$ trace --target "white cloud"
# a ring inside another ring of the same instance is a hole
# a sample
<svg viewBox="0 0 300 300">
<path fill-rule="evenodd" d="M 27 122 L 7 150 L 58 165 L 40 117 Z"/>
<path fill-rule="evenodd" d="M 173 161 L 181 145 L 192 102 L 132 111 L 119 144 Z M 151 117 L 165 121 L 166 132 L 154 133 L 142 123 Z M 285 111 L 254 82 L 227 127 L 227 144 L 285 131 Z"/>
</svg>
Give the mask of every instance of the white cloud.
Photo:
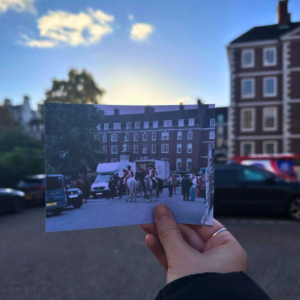
<svg viewBox="0 0 300 300">
<path fill-rule="evenodd" d="M 5 12 L 8 10 L 13 10 L 18 12 L 25 11 L 35 13 L 34 2 L 36 0 L 0 0 L 0 14 L 1 12 Z"/>
<path fill-rule="evenodd" d="M 51 48 L 60 45 L 69 45 L 73 46 L 88 45 L 101 41 L 102 37 L 113 32 L 112 23 L 114 20 L 114 16 L 109 15 L 99 10 L 94 10 L 90 9 L 86 12 L 81 12 L 77 14 L 61 11 L 51 11 L 46 15 L 42 16 L 38 21 L 38 25 L 40 38 L 35 40 L 23 35 L 23 39 L 25 40 L 25 44 L 30 47 L 47 48 Z"/>
<path fill-rule="evenodd" d="M 133 25 L 131 31 L 131 39 L 138 41 L 143 41 L 147 40 L 149 36 L 153 33 L 154 29 L 152 25 L 143 23 L 137 23 Z"/>
<path fill-rule="evenodd" d="M 134 19 L 134 15 L 133 14 L 129 14 L 128 17 L 129 20 L 133 21 Z"/>
</svg>

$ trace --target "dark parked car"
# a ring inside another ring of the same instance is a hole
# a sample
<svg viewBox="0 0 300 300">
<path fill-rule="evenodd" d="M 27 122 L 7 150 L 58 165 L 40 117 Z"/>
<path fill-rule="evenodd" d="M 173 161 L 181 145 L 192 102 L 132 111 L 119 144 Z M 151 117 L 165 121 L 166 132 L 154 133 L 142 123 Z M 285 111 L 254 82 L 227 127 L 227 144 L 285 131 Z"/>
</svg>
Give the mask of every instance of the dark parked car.
<svg viewBox="0 0 300 300">
<path fill-rule="evenodd" d="M 215 204 L 214 208 L 216 213 L 231 213 L 229 214 L 242 213 L 258 214 L 261 213 L 284 213 L 296 220 L 300 221 L 300 182 L 291 182 L 283 179 L 267 171 L 258 168 L 239 165 L 226 165 L 222 166 L 216 166 L 215 171 Z"/>
<path fill-rule="evenodd" d="M 25 194 L 21 191 L 10 189 L 4 189 L 0 188 L 0 212 L 8 212 L 19 213 L 23 211 L 24 207 L 25 197 L 24 199 Z"/>
<path fill-rule="evenodd" d="M 25 197 L 26 203 L 31 203 L 44 204 L 45 202 L 45 178 L 46 176 L 42 174 L 43 175 L 34 175 L 25 177 L 25 178 L 18 183 L 17 188 L 25 193 Z"/>
</svg>

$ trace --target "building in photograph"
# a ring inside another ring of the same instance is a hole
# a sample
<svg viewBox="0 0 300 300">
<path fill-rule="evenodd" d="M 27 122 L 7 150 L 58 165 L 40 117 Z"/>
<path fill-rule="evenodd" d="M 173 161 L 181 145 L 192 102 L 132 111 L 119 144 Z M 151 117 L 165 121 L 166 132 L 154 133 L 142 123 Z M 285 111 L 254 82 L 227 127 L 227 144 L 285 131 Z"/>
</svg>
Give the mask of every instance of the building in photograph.
<svg viewBox="0 0 300 300">
<path fill-rule="evenodd" d="M 229 111 L 229 129 L 228 134 L 229 158 L 238 155 L 286 153 L 299 153 L 300 145 L 300 124 L 299 120 L 300 112 L 300 22 L 291 22 L 291 16 L 288 10 L 288 0 L 280 0 L 278 4 L 278 23 L 273 25 L 254 27 L 231 42 L 228 47 L 228 53 L 231 77 L 231 99 Z"/>
<path fill-rule="evenodd" d="M 215 109 L 216 125 L 215 123 L 216 127 L 215 129 L 216 133 L 216 139 L 215 141 L 216 143 L 214 151 L 215 158 L 215 162 L 218 163 L 226 163 L 227 161 L 228 153 L 228 125 L 227 121 L 228 111 L 228 107 L 218 107 Z"/>
<path fill-rule="evenodd" d="M 106 162 L 115 162 L 123 160 L 133 161 L 151 159 L 169 160 L 170 172 L 198 172 L 203 168 L 207 167 L 209 158 L 211 157 L 215 139 L 215 112 L 214 105 L 204 105 L 198 100 L 198 105 L 193 108 L 187 107 L 180 105 L 177 110 L 155 111 L 155 107 L 145 106 L 143 113 L 130 113 L 122 114 L 122 107 L 115 108 L 112 115 L 105 113 L 104 120 L 98 126 L 99 133 L 98 138 L 102 141 L 103 149 L 107 154 Z M 105 106 L 101 106 L 101 109 L 105 110 Z"/>
</svg>

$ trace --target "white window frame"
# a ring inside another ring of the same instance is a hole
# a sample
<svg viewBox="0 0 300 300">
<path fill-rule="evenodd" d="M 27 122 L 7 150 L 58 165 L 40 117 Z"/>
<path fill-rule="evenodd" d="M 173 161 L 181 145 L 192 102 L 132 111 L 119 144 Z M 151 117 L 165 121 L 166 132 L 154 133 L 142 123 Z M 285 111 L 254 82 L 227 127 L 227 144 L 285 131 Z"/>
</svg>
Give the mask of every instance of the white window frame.
<svg viewBox="0 0 300 300">
<path fill-rule="evenodd" d="M 256 93 L 255 92 L 255 88 L 256 84 L 255 83 L 255 78 L 243 78 L 241 81 L 241 98 L 244 99 L 250 99 L 254 98 Z M 244 91 L 243 86 L 244 88 L 244 82 L 247 81 L 252 81 L 253 91 L 252 89 L 252 94 L 250 95 L 244 95 Z"/>
<path fill-rule="evenodd" d="M 243 153 L 243 145 L 247 144 L 251 144 L 252 146 L 252 153 L 249 155 L 254 154 L 255 154 L 255 142 L 253 141 L 242 141 L 240 144 L 240 152 L 241 156 L 247 155 Z"/>
<path fill-rule="evenodd" d="M 138 141 L 138 133 L 134 133 L 134 141 Z"/>
<path fill-rule="evenodd" d="M 178 122 L 178 127 L 184 127 L 184 119 L 179 119 Z"/>
<path fill-rule="evenodd" d="M 276 107 L 264 107 L 263 110 L 263 131 L 276 131 L 278 128 L 278 108 Z M 267 110 L 269 109 L 274 109 L 275 114 L 274 119 L 275 119 L 274 124 L 275 126 L 271 128 L 267 128 L 265 125 L 265 121 L 266 115 L 265 117 L 266 111 Z"/>
<path fill-rule="evenodd" d="M 270 140 L 265 140 L 267 141 L 263 141 L 263 154 L 270 154 L 268 153 L 267 153 L 266 149 L 266 145 L 269 144 L 273 144 L 274 146 L 274 151 L 273 155 L 274 154 L 278 153 L 278 141 Z"/>
<path fill-rule="evenodd" d="M 149 121 L 145 121 L 144 124 L 144 129 L 149 129 Z"/>
<path fill-rule="evenodd" d="M 186 169 L 187 171 L 191 171 L 192 170 L 192 158 L 187 158 L 186 163 Z M 191 163 L 191 167 L 189 170 L 188 168 L 188 164 L 189 160 Z"/>
<path fill-rule="evenodd" d="M 224 127 L 222 126 L 217 126 L 217 135 L 219 135 L 219 136 L 224 134 Z"/>
<path fill-rule="evenodd" d="M 253 108 L 243 108 L 242 110 L 241 108 L 240 119 L 240 131 L 243 132 L 253 132 L 255 131 L 256 117 L 255 109 Z M 253 124 L 252 128 L 243 128 L 243 115 L 244 111 L 252 111 L 253 123 Z"/>
<path fill-rule="evenodd" d="M 195 126 L 195 118 L 189 118 L 189 122 L 188 125 L 191 126 Z"/>
<path fill-rule="evenodd" d="M 140 129 L 140 122 L 135 122 L 135 129 Z"/>
<path fill-rule="evenodd" d="M 162 141 L 169 140 L 169 132 L 167 131 L 165 131 L 161 133 L 161 139 Z M 167 138 L 164 138 L 164 136 L 163 138 L 164 134 L 166 134 Z"/>
<path fill-rule="evenodd" d="M 145 131 L 143 134 L 143 141 L 147 141 L 147 133 Z"/>
<path fill-rule="evenodd" d="M 156 141 L 157 139 L 157 133 L 156 132 L 152 132 L 152 141 Z"/>
<path fill-rule="evenodd" d="M 177 144 L 177 153 L 180 154 L 182 153 L 182 144 Z M 179 150 L 180 148 L 180 152 Z"/>
<path fill-rule="evenodd" d="M 112 157 L 111 160 L 111 162 L 118 162 L 118 159 L 116 157 Z"/>
<path fill-rule="evenodd" d="M 148 144 L 143 144 L 142 147 L 142 154 L 147 154 L 148 149 L 146 148 L 148 148 L 147 145 Z M 145 148 L 145 152 L 144 150 Z"/>
<path fill-rule="evenodd" d="M 129 141 L 129 134 L 127 133 L 126 132 L 124 140 L 127 141 Z"/>
<path fill-rule="evenodd" d="M 107 142 L 107 134 L 103 134 L 103 142 Z"/>
<path fill-rule="evenodd" d="M 255 66 L 255 53 L 254 49 L 243 49 L 241 53 L 241 64 L 242 68 L 254 68 Z M 249 52 L 251 53 L 252 59 L 252 64 L 248 65 L 245 65 L 244 62 L 244 55 Z"/>
<path fill-rule="evenodd" d="M 217 117 L 217 122 L 219 123 L 223 123 L 224 121 L 224 114 L 219 114 Z"/>
<path fill-rule="evenodd" d="M 116 144 L 112 145 L 111 146 L 111 154 L 118 154 L 118 145 L 114 145 Z M 116 152 L 113 152 L 113 149 L 116 149 Z"/>
<path fill-rule="evenodd" d="M 151 152 L 154 153 L 156 153 L 156 144 L 152 144 L 151 148 Z"/>
<path fill-rule="evenodd" d="M 210 118 L 210 127 L 215 127 L 215 118 Z"/>
<path fill-rule="evenodd" d="M 121 129 L 121 123 L 113 123 L 113 129 L 116 130 Z"/>
<path fill-rule="evenodd" d="M 278 92 L 278 82 L 277 77 L 273 76 L 271 77 L 264 77 L 263 80 L 263 93 L 265 98 L 274 97 L 276 97 Z M 272 79 L 274 80 L 274 93 L 272 94 L 266 94 L 266 81 Z"/>
<path fill-rule="evenodd" d="M 209 139 L 211 140 L 215 140 L 215 131 L 209 131 Z"/>
<path fill-rule="evenodd" d="M 118 134 L 114 133 L 112 133 L 111 136 L 111 142 L 117 142 L 118 140 Z M 116 137 L 116 139 L 112 138 L 115 137 Z"/>
<path fill-rule="evenodd" d="M 126 129 L 131 129 L 131 122 L 126 122 Z"/>
<path fill-rule="evenodd" d="M 134 154 L 138 154 L 138 145 L 134 145 Z"/>
<path fill-rule="evenodd" d="M 187 153 L 192 153 L 192 148 L 193 144 L 192 143 L 188 143 L 187 146 Z"/>
<path fill-rule="evenodd" d="M 187 132 L 187 138 L 188 140 L 192 140 L 193 138 L 193 130 L 192 132 L 191 130 Z M 191 134 L 191 137 L 189 137 L 189 134 Z"/>
<path fill-rule="evenodd" d="M 176 170 L 179 171 L 182 169 L 182 159 L 181 158 L 177 158 L 176 161 Z M 180 168 L 178 168 L 178 162 L 180 162 Z"/>
<path fill-rule="evenodd" d="M 177 134 L 177 140 L 182 140 L 182 138 L 183 134 L 182 131 L 178 131 Z M 179 139 L 179 137 L 180 137 L 180 138 Z"/>
<path fill-rule="evenodd" d="M 158 121 L 153 121 L 153 128 L 158 128 Z"/>
<path fill-rule="evenodd" d="M 163 124 L 164 122 L 164 127 L 172 127 L 172 120 L 164 120 L 164 121 Z"/>
<path fill-rule="evenodd" d="M 277 64 L 277 48 L 275 47 L 266 47 L 265 49 L 264 47 L 263 54 L 263 65 L 267 67 L 270 66 L 276 66 Z M 274 52 L 274 62 L 272 63 L 268 63 L 266 60 L 266 52 L 270 50 L 273 50 Z"/>
<path fill-rule="evenodd" d="M 109 130 L 109 123 L 104 123 L 104 130 Z"/>
<path fill-rule="evenodd" d="M 103 152 L 107 153 L 107 145 L 103 145 Z"/>
<path fill-rule="evenodd" d="M 169 153 L 169 144 L 161 144 L 161 153 Z M 167 151 L 163 151 L 164 146 L 167 146 Z"/>
</svg>

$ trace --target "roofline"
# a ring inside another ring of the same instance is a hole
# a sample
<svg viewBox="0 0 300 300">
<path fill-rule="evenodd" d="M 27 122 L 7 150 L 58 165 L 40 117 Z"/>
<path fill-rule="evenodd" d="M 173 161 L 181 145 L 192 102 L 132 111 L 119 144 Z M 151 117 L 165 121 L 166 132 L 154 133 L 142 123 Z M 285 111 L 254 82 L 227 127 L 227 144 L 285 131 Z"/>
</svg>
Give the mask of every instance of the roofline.
<svg viewBox="0 0 300 300">
<path fill-rule="evenodd" d="M 299 26 L 298 26 L 291 31 L 287 32 L 286 34 L 282 35 L 281 40 L 289 40 L 294 38 L 290 37 L 300 29 L 300 23 Z M 300 37 L 297 37 L 297 39 L 300 39 Z"/>
<path fill-rule="evenodd" d="M 235 43 L 227 45 L 228 50 L 229 49 L 234 48 L 246 47 L 251 46 L 262 46 L 267 45 L 276 44 L 280 41 L 278 40 L 262 40 L 264 41 L 247 42 L 239 43 Z"/>
</svg>

